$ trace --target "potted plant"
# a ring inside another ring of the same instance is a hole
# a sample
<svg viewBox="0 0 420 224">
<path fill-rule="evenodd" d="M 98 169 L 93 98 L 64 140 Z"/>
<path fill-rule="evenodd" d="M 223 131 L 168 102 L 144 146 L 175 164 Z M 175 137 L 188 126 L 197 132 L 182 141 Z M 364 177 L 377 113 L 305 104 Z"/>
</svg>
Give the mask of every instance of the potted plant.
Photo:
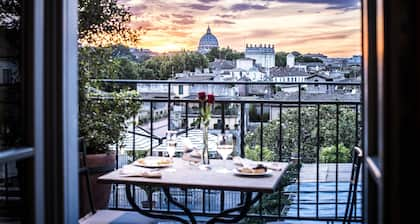
<svg viewBox="0 0 420 224">
<path fill-rule="evenodd" d="M 123 134 L 129 124 L 127 120 L 134 117 L 138 114 L 141 105 L 138 100 L 138 93 L 127 89 L 123 89 L 103 84 L 92 80 L 99 78 L 106 73 L 112 77 L 113 71 L 116 71 L 119 65 L 113 62 L 110 49 L 99 48 L 81 48 L 79 53 L 79 136 L 83 139 L 87 153 L 87 165 L 91 174 L 90 179 L 94 204 L 97 209 L 103 208 L 107 207 L 111 189 L 111 185 L 97 184 L 97 178 L 105 172 L 115 167 L 115 151 L 111 151 L 108 147 L 123 140 Z M 89 206 L 86 185 L 84 178 L 80 178 L 80 215 L 82 216 L 89 212 Z"/>
</svg>

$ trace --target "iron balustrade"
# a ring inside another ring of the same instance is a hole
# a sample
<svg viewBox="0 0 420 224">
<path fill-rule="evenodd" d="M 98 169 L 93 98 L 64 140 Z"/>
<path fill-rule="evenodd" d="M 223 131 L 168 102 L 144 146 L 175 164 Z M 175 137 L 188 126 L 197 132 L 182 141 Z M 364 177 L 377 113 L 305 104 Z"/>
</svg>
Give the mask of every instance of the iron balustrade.
<svg viewBox="0 0 420 224">
<path fill-rule="evenodd" d="M 262 202 L 258 205 L 257 212 L 246 214 L 246 218 L 258 218 L 266 220 L 281 219 L 313 220 L 326 221 L 342 221 L 341 208 L 345 203 L 339 200 L 339 195 L 349 192 L 339 189 L 340 164 L 339 160 L 340 134 L 340 110 L 347 109 L 354 111 L 355 120 L 354 137 L 354 145 L 360 145 L 362 117 L 360 117 L 361 103 L 360 98 L 339 100 L 325 99 L 305 99 L 304 94 L 308 93 L 303 88 L 313 85 L 320 86 L 324 85 L 330 88 L 345 87 L 349 86 L 360 90 L 360 82 L 300 82 L 296 83 L 284 82 L 271 82 L 265 81 L 253 82 L 197 81 L 154 80 L 119 80 L 103 79 L 95 81 L 119 86 L 145 84 L 158 84 L 167 86 L 166 98 L 140 97 L 133 100 L 149 103 L 149 124 L 150 130 L 147 134 L 135 132 L 137 128 L 133 122 L 132 131 L 128 131 L 132 136 L 132 150 L 131 161 L 136 160 L 136 137 L 143 137 L 148 136 L 150 140 L 149 152 L 151 156 L 155 147 L 153 139 L 160 145 L 164 137 L 160 138 L 154 135 L 154 125 L 153 104 L 167 103 L 167 120 L 168 130 L 171 130 L 172 105 L 185 104 L 184 117 L 186 122 L 180 130 L 188 137 L 189 129 L 189 118 L 198 115 L 189 110 L 189 106 L 199 103 L 197 98 L 180 98 L 172 96 L 172 87 L 176 85 L 210 85 L 253 86 L 268 86 L 270 90 L 270 97 L 251 98 L 240 96 L 232 96 L 216 97 L 216 104 L 221 105 L 221 121 L 220 132 L 226 132 L 226 106 L 231 104 L 239 105 L 239 127 L 235 127 L 239 134 L 239 155 L 245 158 L 245 137 L 247 133 L 245 129 L 247 105 L 259 105 L 260 116 L 259 127 L 259 161 L 264 159 L 264 128 L 267 122 L 264 121 L 264 106 L 270 106 L 270 108 L 278 108 L 279 112 L 277 120 L 279 127 L 277 147 L 278 161 L 285 161 L 292 159 L 283 154 L 283 148 L 285 144 L 283 125 L 285 121 L 284 112 L 290 109 L 297 109 L 297 166 L 299 170 L 295 179 L 296 190 L 290 192 L 280 189 L 277 197 L 278 209 L 277 214 L 263 214 Z M 321 110 L 323 106 L 335 107 L 335 164 L 335 186 L 334 190 L 321 190 L 320 181 L 320 164 L 324 164 L 320 161 L 321 141 Z M 179 202 L 191 205 L 193 215 L 212 216 L 217 206 L 221 211 L 225 207 L 242 201 L 241 193 L 191 189 L 172 189 L 180 194 Z M 316 125 L 315 140 L 315 189 L 310 191 L 301 190 L 302 185 L 300 168 L 302 164 L 302 156 L 305 152 L 301 145 L 303 136 L 302 129 L 302 112 L 303 108 L 313 108 L 315 112 Z M 182 214 L 167 203 L 160 188 L 158 193 L 148 197 L 145 193 L 135 188 L 132 190 L 135 200 L 149 199 L 156 199 L 157 205 L 153 208 L 163 212 Z M 113 185 L 113 189 L 110 206 L 115 209 L 130 209 L 124 194 L 124 186 Z M 297 86 L 297 99 L 284 99 L 272 97 L 272 88 L 278 86 Z M 290 197 L 297 197 L 296 206 L 296 216 L 286 216 L 283 211 L 286 206 L 280 206 L 282 202 L 282 195 L 290 195 Z M 320 206 L 333 204 L 334 214 L 331 216 L 320 215 Z M 313 216 L 301 215 L 302 206 L 314 205 L 315 212 Z M 301 194 L 315 193 L 315 202 L 302 201 Z M 321 201 L 320 194 L 334 194 L 334 203 Z M 120 148 L 121 144 L 116 144 L 116 167 L 121 167 Z M 354 211 L 355 222 L 364 222 L 363 212 Z M 360 205 L 359 211 L 363 211 L 363 206 L 362 199 L 357 199 Z M 192 205 L 197 197 L 201 206 Z M 358 186 L 359 194 L 363 195 L 363 186 Z M 109 96 L 102 96 L 101 99 L 105 99 Z M 216 198 L 218 202 L 209 199 Z M 363 176 L 360 183 L 363 185 Z M 329 92 L 324 95 L 333 94 Z"/>
</svg>

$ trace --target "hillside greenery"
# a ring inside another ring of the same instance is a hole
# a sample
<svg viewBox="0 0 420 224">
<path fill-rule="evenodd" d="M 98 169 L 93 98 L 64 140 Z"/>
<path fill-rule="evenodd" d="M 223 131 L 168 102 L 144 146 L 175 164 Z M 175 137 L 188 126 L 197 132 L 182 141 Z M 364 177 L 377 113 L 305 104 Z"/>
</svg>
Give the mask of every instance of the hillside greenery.
<svg viewBox="0 0 420 224">
<path fill-rule="evenodd" d="M 293 154 L 298 152 L 298 108 L 283 108 L 282 113 L 282 137 L 280 140 L 280 124 L 278 119 L 265 123 L 263 130 L 263 147 L 271 150 L 275 152 L 275 160 L 280 160 L 287 161 Z M 303 106 L 301 110 L 301 121 L 300 152 L 302 163 L 312 163 L 316 162 L 317 146 L 317 108 L 314 106 Z M 338 140 L 340 152 L 348 152 L 344 148 L 350 149 L 361 142 L 359 138 L 356 142 L 356 128 L 355 107 L 341 106 L 339 108 Z M 336 105 L 320 105 L 319 142 L 320 151 L 324 148 L 333 146 L 335 152 L 336 138 Z M 246 134 L 245 142 L 250 148 L 254 148 L 260 145 L 260 125 L 258 127 Z M 349 162 L 349 157 L 339 156 L 339 162 Z M 360 137 L 360 130 L 358 130 L 358 137 Z M 324 158 L 331 157 L 326 155 Z M 326 161 L 332 161 L 330 158 Z"/>
</svg>

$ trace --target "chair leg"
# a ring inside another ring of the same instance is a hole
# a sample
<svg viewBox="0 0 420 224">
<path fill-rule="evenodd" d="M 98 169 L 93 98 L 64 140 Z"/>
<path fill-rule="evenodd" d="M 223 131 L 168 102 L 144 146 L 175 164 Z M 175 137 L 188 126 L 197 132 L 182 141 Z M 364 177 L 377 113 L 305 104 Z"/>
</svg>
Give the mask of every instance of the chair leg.
<svg viewBox="0 0 420 224">
<path fill-rule="evenodd" d="M 349 216 L 349 224 L 352 217 L 353 207 L 356 202 L 357 189 L 357 185 L 354 185 L 353 187 L 353 191 L 352 191 L 353 193 L 350 207 Z M 359 169 L 358 171 L 357 169 L 355 179 L 355 183 L 359 183 L 358 182 Z"/>
<path fill-rule="evenodd" d="M 353 186 L 352 182 L 350 182 L 349 187 L 347 200 L 346 205 L 343 224 L 347 222 L 346 221 L 351 214 L 351 212 L 349 215 L 349 210 L 352 205 L 351 204 L 352 194 L 353 190 Z"/>
<path fill-rule="evenodd" d="M 85 174 L 87 186 L 88 186 L 87 189 L 88 196 L 90 207 L 91 210 L 93 214 L 96 212 L 96 211 L 93 200 L 93 196 L 92 194 L 90 181 L 89 174 L 87 171 Z"/>
</svg>

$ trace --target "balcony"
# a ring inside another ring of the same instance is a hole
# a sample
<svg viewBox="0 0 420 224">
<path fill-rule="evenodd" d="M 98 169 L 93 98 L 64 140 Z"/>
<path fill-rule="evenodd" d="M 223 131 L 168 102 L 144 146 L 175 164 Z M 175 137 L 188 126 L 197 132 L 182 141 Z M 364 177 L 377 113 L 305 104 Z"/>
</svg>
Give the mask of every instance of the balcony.
<svg viewBox="0 0 420 224">
<path fill-rule="evenodd" d="M 322 83 L 303 82 L 295 83 L 273 82 L 218 82 L 204 81 L 200 82 L 178 81 L 122 80 L 96 80 L 108 87 L 111 86 L 115 89 L 137 86 L 140 97 L 130 99 L 142 105 L 141 113 L 134 116 L 126 121 L 127 129 L 123 132 L 124 139 L 110 146 L 115 153 L 115 168 L 119 168 L 147 155 L 166 156 L 165 131 L 176 130 L 179 137 L 188 137 L 198 148 L 202 142 L 202 131 L 191 124 L 197 116 L 198 101 L 196 97 L 197 86 L 205 86 L 209 89 L 229 88 L 217 95 L 210 127 L 210 145 L 212 140 L 211 136 L 223 132 L 231 132 L 237 139 L 233 155 L 257 160 L 287 162 L 291 164 L 278 192 L 264 195 L 244 218 L 245 223 L 262 223 L 275 220 L 286 220 L 291 223 L 303 220 L 322 223 L 342 220 L 346 206 L 351 169 L 351 149 L 360 144 L 363 128 L 361 119 L 360 82 Z M 177 201 L 186 204 L 194 215 L 204 218 L 210 217 L 224 209 L 234 207 L 241 202 L 241 192 L 170 188 L 171 193 Z M 181 210 L 169 204 L 161 189 L 154 189 L 151 193 L 135 186 L 133 195 L 138 204 L 151 205 L 150 209 L 162 212 L 182 215 Z M 108 207 L 114 209 L 132 209 L 125 196 L 125 185 L 112 185 Z M 363 222 L 363 183 L 361 180 L 357 187 L 358 191 L 354 216 L 354 222 Z M 104 92 L 87 100 L 102 102 L 113 98 Z M 245 90 L 257 87 L 268 90 L 262 95 L 251 95 Z M 297 86 L 296 92 L 283 93 L 280 89 L 292 85 Z M 310 91 L 315 87 L 324 85 L 328 91 L 314 93 Z M 177 88 L 182 85 L 191 92 L 183 92 L 182 97 L 176 94 Z M 177 144 L 177 155 L 181 156 L 183 149 L 182 141 Z M 156 92 L 150 91 L 143 93 L 143 86 L 153 86 Z M 210 155 L 215 159 L 219 158 L 215 150 L 210 147 Z"/>
<path fill-rule="evenodd" d="M 213 133 L 221 132 L 223 128 L 237 131 L 242 141 L 237 150 L 241 156 L 291 162 L 299 167 L 288 172 L 293 177 L 275 196 L 269 195 L 245 217 L 247 222 L 252 218 L 257 222 L 285 219 L 289 222 L 319 221 L 331 223 L 342 219 L 342 199 L 348 192 L 341 186 L 347 184 L 348 162 L 339 160 L 349 153 L 341 154 L 340 143 L 347 149 L 363 140 L 364 168 L 357 196 L 356 218 L 363 223 L 400 223 L 400 184 L 400 154 L 404 155 L 404 164 L 417 164 L 410 161 L 414 145 L 418 145 L 417 135 L 420 125 L 419 112 L 420 92 L 416 91 L 420 82 L 418 62 L 419 58 L 417 1 L 384 0 L 355 2 L 357 8 L 338 1 L 322 4 L 312 3 L 297 11 L 299 19 L 309 13 L 318 17 L 319 12 L 313 6 L 329 10 L 342 10 L 342 13 L 327 13 L 326 24 L 334 26 L 327 32 L 307 33 L 313 27 L 305 21 L 301 30 L 308 34 L 303 41 L 326 50 L 341 49 L 337 44 L 350 45 L 348 32 L 357 29 L 338 24 L 340 14 L 361 26 L 361 36 L 352 34 L 353 42 L 363 56 L 356 59 L 361 63 L 363 85 L 358 87 L 363 90 L 363 102 L 346 97 L 316 100 L 305 87 L 305 83 L 287 88 L 252 89 L 260 99 L 240 94 L 226 100 L 225 113 L 220 113 L 220 122 L 216 120 Z M 80 32 L 77 1 L 14 0 L 2 2 L 1 19 L 1 58 L 11 62 L 18 72 L 3 69 L 3 80 L 0 86 L 0 124 L 0 223 L 78 223 L 79 212 L 78 169 L 78 90 L 78 36 Z M 111 169 L 151 153 L 158 153 L 158 146 L 163 147 L 164 140 L 158 133 L 165 128 L 158 124 L 164 123 L 180 131 L 180 135 L 192 135 L 200 130 L 189 129 L 190 118 L 194 117 L 194 96 L 190 100 L 178 92 L 179 98 L 171 95 L 170 83 L 160 82 L 158 84 L 169 85 L 161 98 L 149 99 L 144 92 L 136 102 L 143 103 L 143 123 L 125 130 L 126 139 L 111 145 L 116 153 Z M 171 190 L 180 193 L 177 197 L 203 217 L 213 216 L 212 211 L 231 205 L 239 199 L 229 192 L 213 192 L 191 189 L 185 191 Z M 112 186 L 113 191 L 100 196 L 112 196 L 106 207 L 119 209 L 130 208 L 124 204 L 123 186 Z M 179 213 L 173 208 L 164 205 L 165 199 L 159 190 L 152 195 L 158 203 L 152 209 L 163 209 L 168 213 Z M 303 43 L 293 36 L 301 36 L 289 30 L 278 35 L 293 42 Z M 231 107 L 237 111 L 238 121 L 230 125 L 228 112 Z M 264 8 L 275 3 L 256 3 L 247 1 L 250 7 Z M 315 88 L 323 85 L 314 86 L 313 92 L 328 90 L 335 92 L 335 83 L 331 88 Z M 145 196 L 141 189 L 136 188 L 136 201 Z M 281 7 L 287 10 L 278 21 L 283 24 L 290 7 Z M 317 36 L 329 45 L 319 45 L 313 41 Z M 279 49 L 292 49 L 287 42 L 281 42 Z M 287 89 L 288 93 L 277 99 L 274 94 Z M 135 81 L 108 81 L 121 85 Z M 154 113 L 149 113 L 159 104 L 165 105 Z M 83 13 L 90 22 L 94 13 Z M 348 15 L 360 7 L 363 13 Z M 245 91 L 246 83 L 234 83 L 239 86 Z M 252 9 L 265 18 L 268 14 Z M 271 24 L 256 29 L 273 28 Z M 5 85 L 11 85 L 10 91 L 5 91 Z M 345 31 L 344 35 L 334 35 L 339 31 Z M 189 14 L 202 16 L 201 12 L 196 14 L 185 11 Z M 337 37 L 331 42 L 327 36 Z M 214 196 L 214 201 L 204 200 Z M 346 122 L 355 124 L 350 128 Z M 163 5 L 165 13 L 169 7 Z M 346 110 L 353 111 L 347 116 Z M 214 210 L 209 210 L 214 203 Z"/>
</svg>

